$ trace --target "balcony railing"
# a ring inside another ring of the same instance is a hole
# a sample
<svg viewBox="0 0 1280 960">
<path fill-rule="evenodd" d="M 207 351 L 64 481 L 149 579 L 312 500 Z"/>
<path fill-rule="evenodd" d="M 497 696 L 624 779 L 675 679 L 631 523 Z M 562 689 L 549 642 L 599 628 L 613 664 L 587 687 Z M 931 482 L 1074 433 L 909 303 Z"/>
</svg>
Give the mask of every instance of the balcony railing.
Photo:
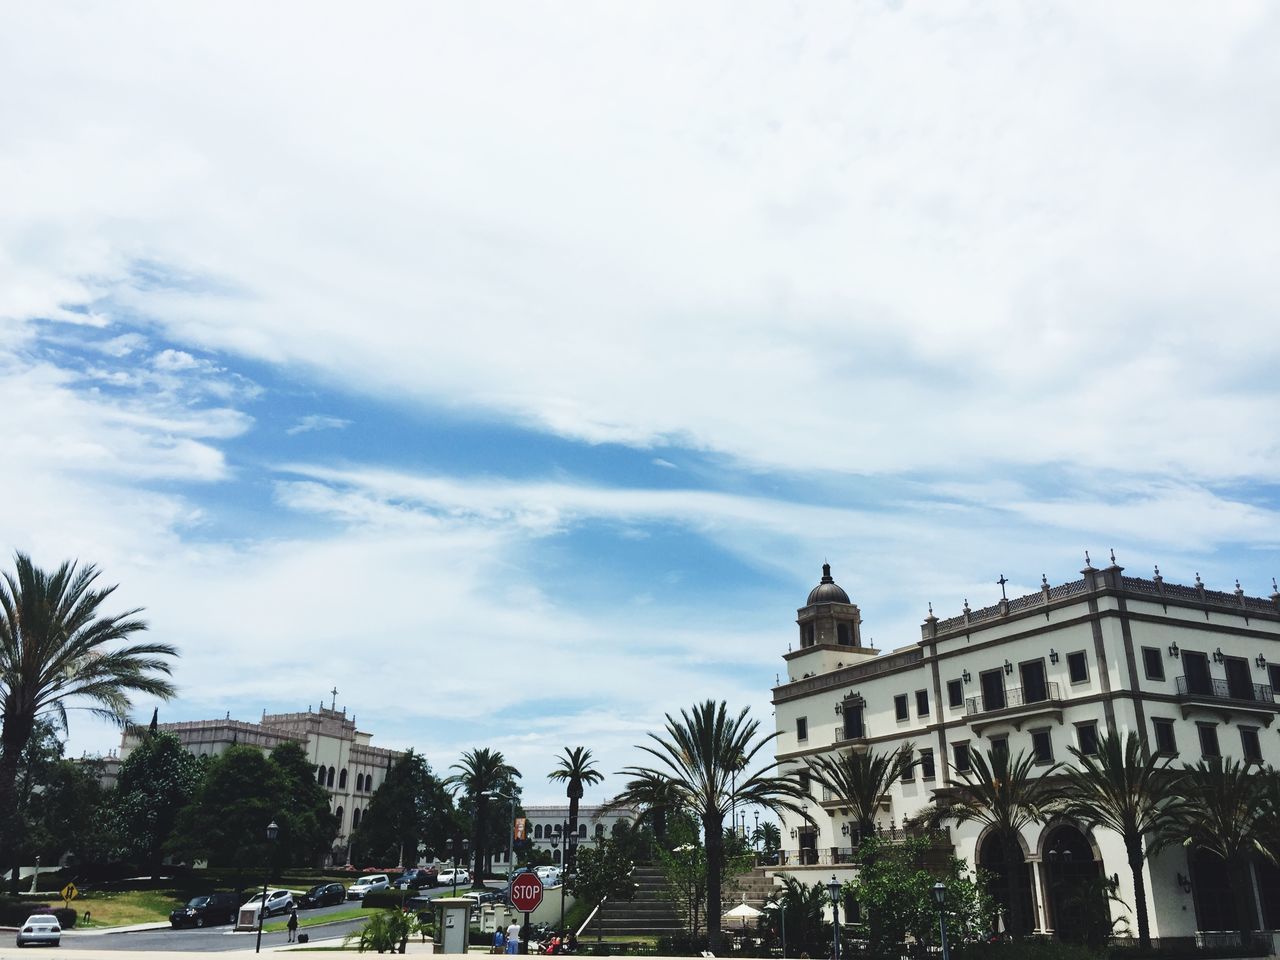
<svg viewBox="0 0 1280 960">
<path fill-rule="evenodd" d="M 1054 703 L 1060 701 L 1059 683 L 1050 681 L 1032 688 L 1020 687 L 1006 689 L 1000 697 L 981 696 L 968 698 L 966 702 L 966 715 L 970 716 L 1015 707 L 1024 707 Z"/>
<path fill-rule="evenodd" d="M 1189 680 L 1186 676 L 1180 676 L 1175 679 L 1178 697 L 1189 698 L 1204 698 L 1242 702 L 1255 702 L 1270 705 L 1274 703 L 1273 689 L 1270 685 L 1250 683 L 1230 684 L 1227 680 L 1214 678 L 1198 678 Z"/>
</svg>

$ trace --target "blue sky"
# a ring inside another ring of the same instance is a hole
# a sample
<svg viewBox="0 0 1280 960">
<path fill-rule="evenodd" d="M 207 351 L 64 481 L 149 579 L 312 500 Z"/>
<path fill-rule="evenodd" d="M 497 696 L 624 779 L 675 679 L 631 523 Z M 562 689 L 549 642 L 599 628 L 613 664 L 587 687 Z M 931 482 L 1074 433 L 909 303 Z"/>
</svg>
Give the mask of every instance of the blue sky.
<svg viewBox="0 0 1280 960">
<path fill-rule="evenodd" d="M 1113 547 L 1128 570 L 1267 594 L 1279 569 L 1276 233 L 1280 16 L 1271 5 L 1072 4 L 1058 9 L 942 3 L 638 5 L 625 9 L 537 4 L 180 7 L 140 4 L 13 8 L 0 35 L 0 336 L 2 542 L 51 566 L 67 556 L 94 562 L 182 653 L 166 720 L 306 708 L 330 688 L 380 744 L 419 747 L 441 769 L 472 745 L 502 748 L 524 771 L 529 799 L 556 796 L 543 777 L 564 745 L 589 745 L 610 772 L 638 759 L 632 747 L 669 712 L 711 695 L 747 707 L 770 729 L 769 690 L 823 560 L 863 609 L 864 635 L 886 650 L 914 642 L 930 601 L 941 617 L 994 601 L 1002 573 L 1015 592 L 1066 579 Z M 119 734 L 73 713 L 69 752 L 109 750 Z"/>
</svg>

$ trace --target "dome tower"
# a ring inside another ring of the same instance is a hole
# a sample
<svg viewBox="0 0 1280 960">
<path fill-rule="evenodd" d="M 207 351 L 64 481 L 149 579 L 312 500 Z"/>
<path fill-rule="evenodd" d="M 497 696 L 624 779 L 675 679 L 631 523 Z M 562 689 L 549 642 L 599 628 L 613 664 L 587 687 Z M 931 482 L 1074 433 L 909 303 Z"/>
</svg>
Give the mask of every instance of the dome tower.
<svg viewBox="0 0 1280 960">
<path fill-rule="evenodd" d="M 800 630 L 800 649 L 821 645 L 830 645 L 861 649 L 860 627 L 861 621 L 859 607 L 851 602 L 847 594 L 832 578 L 830 563 L 823 563 L 821 581 L 810 591 L 805 606 L 797 611 L 797 620 Z"/>
</svg>

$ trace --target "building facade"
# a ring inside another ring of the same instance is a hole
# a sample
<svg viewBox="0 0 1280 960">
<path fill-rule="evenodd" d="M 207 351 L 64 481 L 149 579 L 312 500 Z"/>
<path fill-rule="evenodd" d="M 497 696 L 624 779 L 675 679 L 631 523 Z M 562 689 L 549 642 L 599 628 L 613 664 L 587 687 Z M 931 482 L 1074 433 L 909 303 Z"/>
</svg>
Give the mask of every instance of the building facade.
<svg viewBox="0 0 1280 960">
<path fill-rule="evenodd" d="M 569 809 L 567 805 L 535 806 L 525 808 L 527 837 L 534 847 L 550 854 L 553 863 L 558 864 L 563 861 L 565 832 L 568 827 Z M 580 805 L 578 812 L 577 845 L 580 849 L 594 846 L 602 839 L 611 835 L 615 824 L 634 822 L 637 816 L 635 810 L 607 810 L 602 806 Z"/>
<path fill-rule="evenodd" d="M 403 752 L 372 746 L 370 734 L 357 729 L 354 716 L 348 717 L 345 709 L 319 707 L 313 711 L 272 714 L 264 712 L 259 723 L 240 721 L 229 718 L 157 724 L 157 730 L 175 735 L 190 753 L 207 756 L 219 756 L 234 745 L 253 746 L 267 753 L 283 742 L 300 743 L 316 770 L 317 782 L 328 791 L 331 811 L 337 816 L 339 826 L 333 852 L 334 860 L 345 859 L 349 835 L 359 824 L 376 788 L 381 784 L 390 768 Z M 124 732 L 116 767 L 141 740 L 147 728 L 131 727 Z"/>
<path fill-rule="evenodd" d="M 798 646 L 786 654 L 787 680 L 774 688 L 777 760 L 806 777 L 807 759 L 844 751 L 890 752 L 909 742 L 915 763 L 902 771 L 884 798 L 878 826 L 893 836 L 945 794 L 968 767 L 971 752 L 1000 748 L 1032 754 L 1043 767 L 1073 760 L 1069 746 L 1088 754 L 1106 731 L 1133 732 L 1177 767 L 1219 755 L 1258 765 L 1280 765 L 1280 735 L 1274 691 L 1280 687 L 1280 590 L 1265 598 L 1207 589 L 1198 576 L 1194 587 L 1127 575 L 1114 559 L 1104 570 L 1092 567 L 1087 558 L 1079 579 L 1015 598 L 939 620 L 930 609 L 919 640 L 885 653 L 862 644 L 860 609 L 833 580 L 829 566 L 797 615 Z M 1134 891 L 1123 845 L 1116 834 L 1057 817 L 1023 832 L 1024 912 L 1036 930 L 1051 934 L 1067 912 L 1062 892 L 1072 880 L 1101 876 L 1117 879 L 1122 906 L 1112 904 L 1113 916 L 1132 907 Z M 1175 937 L 1233 928 L 1235 904 L 1243 899 L 1226 884 L 1221 867 L 1176 846 L 1149 859 L 1145 868 L 1152 936 Z M 812 871 L 812 880 L 851 877 L 855 838 L 850 811 L 817 783 L 806 806 L 816 826 L 792 814 L 782 817 L 784 871 Z M 978 824 L 950 825 L 949 844 L 969 863 L 998 870 L 1003 864 L 998 842 Z M 1262 928 L 1280 928 L 1280 870 L 1259 863 L 1254 878 Z"/>
</svg>

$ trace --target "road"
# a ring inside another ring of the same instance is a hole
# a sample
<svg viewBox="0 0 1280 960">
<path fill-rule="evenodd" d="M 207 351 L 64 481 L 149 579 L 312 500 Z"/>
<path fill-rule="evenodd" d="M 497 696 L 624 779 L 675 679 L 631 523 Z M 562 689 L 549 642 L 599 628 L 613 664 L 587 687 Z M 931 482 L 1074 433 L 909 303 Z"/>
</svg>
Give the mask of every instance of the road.
<svg viewBox="0 0 1280 960">
<path fill-rule="evenodd" d="M 256 932 L 235 932 L 230 925 L 213 927 L 176 929 L 166 928 L 125 932 L 92 931 L 68 931 L 61 942 L 69 949 L 139 951 L 174 951 L 213 952 L 252 949 L 256 940 Z M 362 926 L 366 919 L 361 918 L 317 926 L 300 928 L 300 933 L 307 933 L 312 944 L 328 941 L 331 946 Z M 299 917 L 305 919 L 325 916 L 347 910 L 356 905 L 356 900 L 339 905 L 301 911 Z M 263 932 L 262 945 L 264 949 L 287 944 L 287 931 Z M 451 895 L 453 887 L 442 887 L 418 892 L 429 897 Z M 268 924 L 281 921 L 282 917 L 268 919 Z M 459 894 L 466 891 L 460 887 Z"/>
</svg>

